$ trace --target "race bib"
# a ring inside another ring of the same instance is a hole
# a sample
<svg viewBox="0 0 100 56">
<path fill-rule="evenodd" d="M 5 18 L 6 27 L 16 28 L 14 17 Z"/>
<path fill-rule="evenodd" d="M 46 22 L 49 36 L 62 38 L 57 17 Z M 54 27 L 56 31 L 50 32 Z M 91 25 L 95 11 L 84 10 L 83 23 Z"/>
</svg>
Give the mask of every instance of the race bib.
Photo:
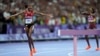
<svg viewBox="0 0 100 56">
<path fill-rule="evenodd" d="M 28 24 L 32 23 L 33 20 L 31 19 L 25 19 L 25 23 Z"/>
</svg>

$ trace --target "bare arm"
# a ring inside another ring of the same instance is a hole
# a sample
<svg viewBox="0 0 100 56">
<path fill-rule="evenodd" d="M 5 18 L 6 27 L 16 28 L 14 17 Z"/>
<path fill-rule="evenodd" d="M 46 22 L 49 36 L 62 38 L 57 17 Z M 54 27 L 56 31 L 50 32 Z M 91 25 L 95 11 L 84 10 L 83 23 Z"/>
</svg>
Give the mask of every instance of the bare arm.
<svg viewBox="0 0 100 56">
<path fill-rule="evenodd" d="M 13 15 L 12 14 L 9 18 L 17 16 L 20 14 L 21 14 L 26 10 L 22 11 Z"/>
<path fill-rule="evenodd" d="M 35 11 L 35 13 L 45 16 L 54 17 L 50 14 L 47 14 Z"/>
<path fill-rule="evenodd" d="M 85 12 L 80 13 L 83 15 L 89 15 L 89 13 L 85 11 Z"/>
</svg>

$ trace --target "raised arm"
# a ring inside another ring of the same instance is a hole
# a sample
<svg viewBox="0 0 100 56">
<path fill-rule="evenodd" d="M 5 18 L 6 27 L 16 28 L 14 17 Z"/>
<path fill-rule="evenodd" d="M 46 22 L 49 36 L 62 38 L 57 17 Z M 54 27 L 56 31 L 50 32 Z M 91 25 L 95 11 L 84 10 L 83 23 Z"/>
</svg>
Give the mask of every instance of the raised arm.
<svg viewBox="0 0 100 56">
<path fill-rule="evenodd" d="M 10 16 L 9 18 L 17 16 L 20 14 L 24 13 L 25 10 L 24 10 L 20 12 Z"/>
<path fill-rule="evenodd" d="M 85 11 L 85 12 L 80 13 L 83 15 L 89 15 L 89 13 Z"/>
<path fill-rule="evenodd" d="M 47 14 L 35 11 L 33 11 L 37 14 L 39 14 L 45 16 L 53 17 L 51 14 Z"/>
<path fill-rule="evenodd" d="M 18 16 L 18 15 L 23 13 L 28 9 L 26 9 L 22 11 L 13 15 L 7 17 L 7 19 L 10 19 L 12 17 Z"/>
</svg>

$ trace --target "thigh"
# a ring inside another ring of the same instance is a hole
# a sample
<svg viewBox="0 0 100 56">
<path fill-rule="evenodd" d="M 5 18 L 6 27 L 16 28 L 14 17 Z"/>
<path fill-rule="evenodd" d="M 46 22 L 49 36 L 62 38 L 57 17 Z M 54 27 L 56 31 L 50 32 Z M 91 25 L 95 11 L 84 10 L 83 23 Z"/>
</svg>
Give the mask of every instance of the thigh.
<svg viewBox="0 0 100 56">
<path fill-rule="evenodd" d="M 27 27 L 26 25 L 24 29 L 27 34 L 29 30 L 28 25 Z"/>
</svg>

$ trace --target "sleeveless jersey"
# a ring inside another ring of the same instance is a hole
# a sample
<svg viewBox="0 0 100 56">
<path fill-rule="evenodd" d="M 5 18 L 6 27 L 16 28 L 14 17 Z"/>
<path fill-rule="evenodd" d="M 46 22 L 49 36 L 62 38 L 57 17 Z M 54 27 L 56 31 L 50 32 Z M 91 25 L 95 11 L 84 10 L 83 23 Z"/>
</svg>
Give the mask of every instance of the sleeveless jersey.
<svg viewBox="0 0 100 56">
<path fill-rule="evenodd" d="M 89 15 L 88 18 L 89 28 L 92 29 L 96 28 L 96 22 L 95 24 L 96 20 L 92 15 Z"/>
<path fill-rule="evenodd" d="M 32 11 L 26 11 L 24 12 L 25 20 L 26 25 L 27 24 L 31 24 L 33 20 L 33 18 L 34 12 Z"/>
<path fill-rule="evenodd" d="M 89 15 L 88 18 L 88 22 L 95 22 L 95 18 L 93 16 Z"/>
</svg>

